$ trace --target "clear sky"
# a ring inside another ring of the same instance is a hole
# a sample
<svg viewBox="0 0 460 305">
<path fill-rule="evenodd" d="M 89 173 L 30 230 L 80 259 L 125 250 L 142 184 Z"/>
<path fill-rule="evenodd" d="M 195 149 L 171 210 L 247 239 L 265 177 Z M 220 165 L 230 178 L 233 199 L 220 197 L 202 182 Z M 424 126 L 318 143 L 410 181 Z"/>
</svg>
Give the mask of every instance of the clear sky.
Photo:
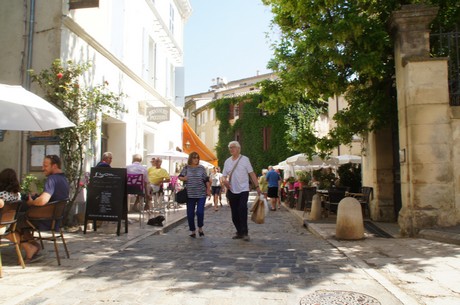
<svg viewBox="0 0 460 305">
<path fill-rule="evenodd" d="M 272 56 L 272 52 L 270 48 L 271 39 L 266 37 L 266 33 L 270 32 L 269 24 L 272 16 L 269 8 L 264 6 L 260 0 L 190 0 L 193 11 L 191 16 L 185 24 L 184 49 L 185 83 L 185 96 L 208 91 L 214 78 L 223 77 L 230 81 L 257 75 L 257 71 L 261 74 L 271 72 L 265 67 Z"/>
</svg>

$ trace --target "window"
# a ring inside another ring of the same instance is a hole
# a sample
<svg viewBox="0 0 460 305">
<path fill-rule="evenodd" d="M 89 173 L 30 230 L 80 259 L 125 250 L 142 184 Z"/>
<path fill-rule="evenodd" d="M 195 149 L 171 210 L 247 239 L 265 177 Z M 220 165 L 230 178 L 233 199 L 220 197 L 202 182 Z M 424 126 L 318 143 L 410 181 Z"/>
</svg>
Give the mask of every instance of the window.
<svg viewBox="0 0 460 305">
<path fill-rule="evenodd" d="M 270 143 L 271 131 L 271 127 L 264 127 L 262 131 L 263 135 L 263 151 L 268 151 L 270 148 Z"/>
<path fill-rule="evenodd" d="M 210 110 L 210 121 L 215 121 L 215 109 L 213 108 L 211 109 Z"/>
<path fill-rule="evenodd" d="M 43 160 L 46 155 L 56 155 L 60 156 L 60 147 L 58 141 L 30 141 L 29 163 L 29 171 L 41 171 L 42 169 Z"/>
<path fill-rule="evenodd" d="M 148 62 L 148 81 L 155 89 L 156 83 L 156 46 L 157 48 L 155 41 L 151 38 L 149 38 Z"/>
<path fill-rule="evenodd" d="M 172 34 L 174 34 L 174 7 L 171 3 L 170 5 L 170 14 L 169 25 L 169 29 Z"/>
</svg>

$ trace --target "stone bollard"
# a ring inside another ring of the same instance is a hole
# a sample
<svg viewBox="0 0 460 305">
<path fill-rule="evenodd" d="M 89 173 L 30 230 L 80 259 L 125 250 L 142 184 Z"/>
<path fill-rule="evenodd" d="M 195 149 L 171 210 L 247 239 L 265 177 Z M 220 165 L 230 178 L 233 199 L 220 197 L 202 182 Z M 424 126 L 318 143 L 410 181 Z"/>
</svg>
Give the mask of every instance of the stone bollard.
<svg viewBox="0 0 460 305">
<path fill-rule="evenodd" d="M 315 194 L 312 199 L 312 203 L 310 215 L 309 220 L 320 220 L 321 218 L 322 207 L 321 206 L 321 198 L 319 194 Z"/>
<path fill-rule="evenodd" d="M 358 200 L 354 198 L 350 197 L 346 197 L 340 201 L 338 206 L 336 226 L 336 238 L 346 240 L 356 240 L 364 238 L 364 227 L 361 206 Z"/>
</svg>

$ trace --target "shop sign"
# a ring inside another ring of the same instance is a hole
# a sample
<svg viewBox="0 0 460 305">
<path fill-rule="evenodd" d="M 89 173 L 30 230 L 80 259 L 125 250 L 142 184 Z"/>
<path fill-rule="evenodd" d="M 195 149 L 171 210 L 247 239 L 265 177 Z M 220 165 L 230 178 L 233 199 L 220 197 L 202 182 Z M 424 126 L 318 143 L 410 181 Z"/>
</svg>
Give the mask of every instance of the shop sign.
<svg viewBox="0 0 460 305">
<path fill-rule="evenodd" d="M 169 121 L 170 117 L 170 111 L 169 107 L 148 107 L 147 110 L 147 121 L 150 122 L 160 123 L 165 121 Z"/>
</svg>

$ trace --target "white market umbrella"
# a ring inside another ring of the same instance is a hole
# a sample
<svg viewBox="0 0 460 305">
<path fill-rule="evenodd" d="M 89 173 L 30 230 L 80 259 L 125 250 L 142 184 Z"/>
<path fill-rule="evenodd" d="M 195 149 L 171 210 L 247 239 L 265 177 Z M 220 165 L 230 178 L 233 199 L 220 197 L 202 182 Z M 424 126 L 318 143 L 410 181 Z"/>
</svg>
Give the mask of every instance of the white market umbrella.
<svg viewBox="0 0 460 305">
<path fill-rule="evenodd" d="M 189 156 L 188 154 L 174 150 L 170 150 L 166 151 L 155 153 L 156 152 L 147 154 L 148 157 L 152 157 L 166 159 L 170 161 L 176 161 L 187 160 Z"/>
<path fill-rule="evenodd" d="M 76 126 L 63 113 L 63 112 L 53 105 L 37 95 L 27 90 L 20 86 L 16 86 L 0 84 L 0 130 L 6 130 L 29 131 L 43 131 Z"/>
<path fill-rule="evenodd" d="M 361 156 L 353 155 L 345 154 L 347 155 L 341 155 L 332 157 L 333 160 L 336 160 L 337 163 L 341 165 L 344 164 L 350 163 L 361 164 L 362 160 L 362 158 Z"/>
<path fill-rule="evenodd" d="M 176 162 L 181 161 L 181 162 L 189 160 L 188 159 L 189 155 L 185 153 L 174 150 L 167 150 L 169 151 L 165 151 L 156 153 L 149 153 L 148 152 L 147 157 L 153 158 L 154 157 L 168 160 L 169 170 L 170 175 L 172 172 L 172 162 Z"/>
<path fill-rule="evenodd" d="M 328 165 L 332 165 L 334 164 L 333 160 L 324 160 L 317 155 L 313 155 L 312 160 L 309 160 L 308 156 L 302 153 L 303 154 L 298 154 L 287 158 L 286 161 L 287 164 L 297 166 L 310 166 L 308 167 L 315 166 L 321 166 L 324 164 Z"/>
<path fill-rule="evenodd" d="M 211 169 L 215 167 L 214 165 L 206 161 L 202 160 L 200 160 L 199 163 L 201 165 L 208 169 Z"/>
</svg>

